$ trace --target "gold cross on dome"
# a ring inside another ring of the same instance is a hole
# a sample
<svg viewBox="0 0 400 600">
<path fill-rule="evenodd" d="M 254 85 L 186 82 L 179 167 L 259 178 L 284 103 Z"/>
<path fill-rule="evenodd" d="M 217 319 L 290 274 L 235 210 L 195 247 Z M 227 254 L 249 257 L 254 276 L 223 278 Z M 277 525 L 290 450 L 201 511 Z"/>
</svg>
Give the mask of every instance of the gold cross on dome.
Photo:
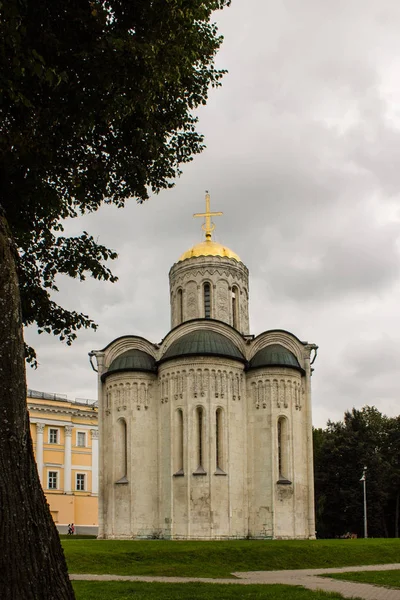
<svg viewBox="0 0 400 600">
<path fill-rule="evenodd" d="M 192 216 L 195 217 L 205 217 L 205 223 L 203 223 L 202 228 L 205 232 L 205 236 L 207 241 L 211 240 L 212 233 L 215 228 L 215 224 L 211 220 L 211 216 L 221 216 L 224 214 L 221 212 L 210 212 L 210 195 L 208 191 L 206 191 L 206 197 L 205 195 L 206 205 L 206 209 L 205 213 L 197 213 Z"/>
</svg>

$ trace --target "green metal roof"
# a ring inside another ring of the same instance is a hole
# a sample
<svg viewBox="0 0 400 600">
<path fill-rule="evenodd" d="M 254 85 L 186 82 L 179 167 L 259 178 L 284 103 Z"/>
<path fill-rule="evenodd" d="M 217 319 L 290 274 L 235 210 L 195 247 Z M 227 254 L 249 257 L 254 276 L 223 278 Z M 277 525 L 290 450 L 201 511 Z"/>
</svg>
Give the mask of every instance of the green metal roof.
<svg viewBox="0 0 400 600">
<path fill-rule="evenodd" d="M 244 357 L 234 343 L 223 335 L 212 330 L 200 329 L 184 335 L 172 343 L 159 362 L 174 358 L 186 356 L 201 355 L 226 357 L 245 362 Z"/>
<path fill-rule="evenodd" d="M 279 344 L 273 344 L 260 349 L 250 361 L 249 368 L 257 368 L 269 366 L 281 366 L 298 369 L 303 372 L 303 370 L 294 354 L 286 348 Z"/>
<path fill-rule="evenodd" d="M 133 349 L 125 352 L 113 360 L 108 369 L 107 372 L 102 375 L 102 381 L 109 375 L 114 372 L 125 371 L 133 371 L 156 372 L 157 370 L 154 357 L 145 352 L 137 349 Z"/>
</svg>

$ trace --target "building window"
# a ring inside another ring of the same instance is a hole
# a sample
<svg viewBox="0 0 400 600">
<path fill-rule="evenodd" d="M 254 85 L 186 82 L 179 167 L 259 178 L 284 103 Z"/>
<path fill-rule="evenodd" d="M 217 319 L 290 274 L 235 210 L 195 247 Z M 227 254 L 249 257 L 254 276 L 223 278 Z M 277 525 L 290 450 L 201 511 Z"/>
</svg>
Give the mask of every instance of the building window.
<svg viewBox="0 0 400 600">
<path fill-rule="evenodd" d="M 183 442 L 184 444 L 183 421 L 183 412 L 180 408 L 176 412 L 176 418 L 175 453 L 175 471 L 174 475 L 177 476 L 184 475 L 184 463 L 183 461 L 184 455 Z"/>
<path fill-rule="evenodd" d="M 48 489 L 58 489 L 58 472 L 56 471 L 49 471 L 48 474 Z"/>
<path fill-rule="evenodd" d="M 122 418 L 117 421 L 117 450 L 116 473 L 116 477 L 117 483 L 127 483 L 127 459 L 128 455 L 127 448 L 127 425 L 125 419 Z"/>
<path fill-rule="evenodd" d="M 79 491 L 85 491 L 86 487 L 85 483 L 86 475 L 84 474 L 78 474 L 80 473 L 76 474 L 76 490 Z"/>
<path fill-rule="evenodd" d="M 78 448 L 79 447 L 86 447 L 86 432 L 77 432 L 77 436 L 76 440 Z"/>
<path fill-rule="evenodd" d="M 177 320 L 178 324 L 182 323 L 183 321 L 183 294 L 182 289 L 179 289 L 177 293 Z"/>
<path fill-rule="evenodd" d="M 55 428 L 49 428 L 49 437 L 48 439 L 50 444 L 58 444 L 59 442 L 59 430 Z"/>
<path fill-rule="evenodd" d="M 289 483 L 289 451 L 288 428 L 288 420 L 284 417 L 279 417 L 277 425 L 278 456 L 278 467 L 279 481 Z"/>
<path fill-rule="evenodd" d="M 197 475 L 206 475 L 206 472 L 204 468 L 205 458 L 204 454 L 205 446 L 204 442 L 205 438 L 204 429 L 204 409 L 201 407 L 197 407 L 196 410 L 195 425 L 196 429 L 195 432 L 196 454 L 197 470 L 192 474 Z"/>
<path fill-rule="evenodd" d="M 197 410 L 197 416 L 198 438 L 198 442 L 197 446 L 198 454 L 198 466 L 201 467 L 203 466 L 203 445 L 204 447 L 203 440 L 203 410 L 200 406 Z"/>
<path fill-rule="evenodd" d="M 238 312 L 238 308 L 239 294 L 238 289 L 236 286 L 232 288 L 232 323 L 233 327 L 237 329 L 239 328 Z"/>
<path fill-rule="evenodd" d="M 221 408 L 216 410 L 215 432 L 216 466 L 216 470 L 217 474 L 224 474 L 224 459 L 223 436 L 223 412 Z"/>
<path fill-rule="evenodd" d="M 207 318 L 211 318 L 211 288 L 209 283 L 205 283 L 203 287 L 204 307 L 204 317 Z"/>
</svg>

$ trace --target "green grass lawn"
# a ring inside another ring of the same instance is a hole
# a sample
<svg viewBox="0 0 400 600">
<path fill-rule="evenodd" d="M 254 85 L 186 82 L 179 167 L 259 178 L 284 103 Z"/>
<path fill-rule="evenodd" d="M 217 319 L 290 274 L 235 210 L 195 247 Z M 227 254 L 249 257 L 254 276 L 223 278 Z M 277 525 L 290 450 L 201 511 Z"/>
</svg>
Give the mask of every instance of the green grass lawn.
<svg viewBox="0 0 400 600">
<path fill-rule="evenodd" d="M 335 574 L 328 575 L 330 577 L 336 579 L 358 582 L 359 583 L 365 583 L 395 588 L 400 589 L 400 570 L 392 570 L 390 571 L 354 572 Z"/>
<path fill-rule="evenodd" d="M 213 599 L 224 600 L 334 600 L 344 599 L 342 595 L 334 593 L 326 593 L 319 591 L 311 591 L 301 587 L 281 585 L 247 585 L 201 584 L 188 583 L 180 584 L 129 582 L 92 582 L 74 581 L 73 585 L 77 600 L 183 600 L 187 599 L 194 600 L 209 600 Z"/>
<path fill-rule="evenodd" d="M 336 567 L 391 563 L 399 562 L 400 553 L 400 539 L 378 539 L 291 541 L 213 541 L 207 542 L 185 541 L 125 541 L 74 539 L 69 538 L 62 541 L 70 573 L 177 576 L 214 577 L 229 577 L 232 572 L 243 571 Z"/>
</svg>

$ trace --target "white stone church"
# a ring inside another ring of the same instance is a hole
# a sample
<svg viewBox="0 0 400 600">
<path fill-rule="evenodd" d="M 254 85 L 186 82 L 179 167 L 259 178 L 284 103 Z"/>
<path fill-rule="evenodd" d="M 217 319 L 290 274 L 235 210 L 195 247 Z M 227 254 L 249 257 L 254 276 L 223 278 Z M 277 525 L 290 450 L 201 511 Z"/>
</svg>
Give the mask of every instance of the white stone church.
<svg viewBox="0 0 400 600">
<path fill-rule="evenodd" d="M 92 351 L 98 366 L 100 451 L 99 474 L 99 538 L 119 538 L 214 539 L 248 538 L 306 539 L 315 537 L 311 404 L 311 376 L 310 355 L 315 358 L 316 346 L 300 340 L 293 334 L 279 329 L 266 331 L 256 336 L 249 333 L 249 292 L 248 269 L 236 253 L 212 240 L 213 225 L 211 218 L 222 213 L 211 213 L 207 193 L 206 212 L 195 216 L 204 217 L 205 240 L 184 253 L 170 269 L 171 329 L 159 344 L 134 335 L 118 337 L 100 351 Z"/>
</svg>

